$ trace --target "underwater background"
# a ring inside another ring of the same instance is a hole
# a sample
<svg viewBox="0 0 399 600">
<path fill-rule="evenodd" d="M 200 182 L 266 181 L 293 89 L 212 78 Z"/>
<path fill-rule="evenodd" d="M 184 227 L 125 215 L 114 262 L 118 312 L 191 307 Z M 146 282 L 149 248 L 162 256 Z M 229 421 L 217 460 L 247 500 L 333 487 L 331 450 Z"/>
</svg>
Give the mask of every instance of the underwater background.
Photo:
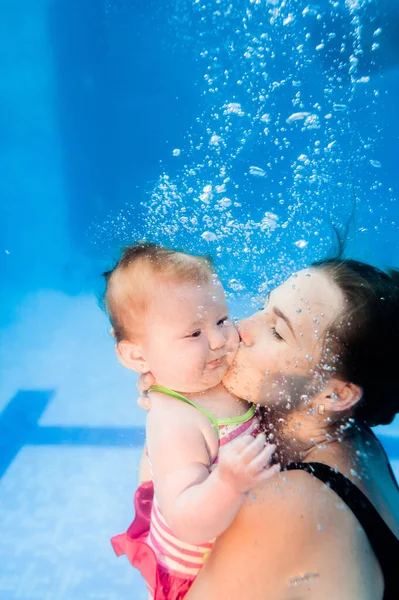
<svg viewBox="0 0 399 600">
<path fill-rule="evenodd" d="M 335 229 L 347 238 L 346 255 L 378 265 L 399 267 L 398 153 L 399 149 L 399 4 L 393 0 L 235 0 L 34 0 L 1 0 L 0 5 L 0 278 L 0 600 L 141 599 L 148 597 L 140 577 L 123 559 L 116 560 L 108 539 L 130 523 L 145 416 L 136 406 L 136 377 L 117 364 L 106 316 L 101 310 L 102 272 L 110 267 L 124 244 L 146 239 L 212 255 L 226 287 L 235 317 L 251 313 L 265 295 L 291 272 L 336 251 Z M 399 474 L 399 421 L 377 430 Z"/>
</svg>

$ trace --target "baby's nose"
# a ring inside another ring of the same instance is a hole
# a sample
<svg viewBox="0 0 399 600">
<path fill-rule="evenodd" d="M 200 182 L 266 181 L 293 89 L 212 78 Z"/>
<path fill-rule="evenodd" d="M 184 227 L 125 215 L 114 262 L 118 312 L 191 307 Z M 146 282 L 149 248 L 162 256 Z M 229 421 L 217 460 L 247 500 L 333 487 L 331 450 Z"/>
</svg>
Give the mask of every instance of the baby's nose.
<svg viewBox="0 0 399 600">
<path fill-rule="evenodd" d="M 226 343 L 226 339 L 221 328 L 219 328 L 212 332 L 212 333 L 209 338 L 209 345 L 212 350 L 216 350 L 222 348 Z"/>
</svg>

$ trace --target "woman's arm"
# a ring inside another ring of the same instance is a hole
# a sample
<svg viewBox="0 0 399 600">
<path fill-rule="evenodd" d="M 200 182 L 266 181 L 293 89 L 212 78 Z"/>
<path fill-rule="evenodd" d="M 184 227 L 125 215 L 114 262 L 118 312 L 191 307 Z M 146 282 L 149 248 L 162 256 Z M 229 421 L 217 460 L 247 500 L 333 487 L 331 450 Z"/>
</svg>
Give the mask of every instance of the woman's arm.
<svg viewBox="0 0 399 600">
<path fill-rule="evenodd" d="M 366 592 L 359 594 L 358 575 L 361 571 L 358 553 L 352 544 L 357 523 L 352 514 L 336 508 L 337 497 L 329 490 L 327 497 L 319 482 L 314 481 L 307 473 L 290 472 L 280 474 L 272 481 L 250 495 L 231 526 L 216 542 L 210 555 L 185 600 L 219 600 L 224 597 L 233 600 L 318 600 L 325 598 L 332 600 L 347 600 L 376 598 Z"/>
</svg>

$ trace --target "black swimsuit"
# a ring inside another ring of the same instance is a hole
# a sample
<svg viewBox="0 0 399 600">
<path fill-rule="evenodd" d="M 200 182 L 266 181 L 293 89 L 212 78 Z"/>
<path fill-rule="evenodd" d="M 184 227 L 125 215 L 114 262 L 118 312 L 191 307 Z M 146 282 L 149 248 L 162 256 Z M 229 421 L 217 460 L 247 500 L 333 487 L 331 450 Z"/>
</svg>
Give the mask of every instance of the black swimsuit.
<svg viewBox="0 0 399 600">
<path fill-rule="evenodd" d="M 329 486 L 351 510 L 363 528 L 370 542 L 381 568 L 385 582 L 383 600 L 399 600 L 399 541 L 363 492 L 352 482 L 343 475 L 326 464 L 315 462 L 299 462 L 289 464 L 285 470 L 304 470 Z M 388 461 L 389 469 L 397 487 L 398 487 L 395 477 Z"/>
</svg>

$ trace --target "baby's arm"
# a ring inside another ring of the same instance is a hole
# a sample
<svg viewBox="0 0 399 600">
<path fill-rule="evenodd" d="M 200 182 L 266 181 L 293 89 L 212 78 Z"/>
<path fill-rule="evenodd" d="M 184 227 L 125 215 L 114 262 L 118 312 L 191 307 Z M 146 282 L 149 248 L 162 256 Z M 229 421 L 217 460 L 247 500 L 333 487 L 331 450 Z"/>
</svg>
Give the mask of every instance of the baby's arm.
<svg viewBox="0 0 399 600">
<path fill-rule="evenodd" d="M 255 439 L 248 435 L 242 436 L 231 442 L 219 454 L 219 463 L 217 468 L 210 474 L 210 458 L 207 445 L 201 429 L 203 416 L 191 407 L 162 398 L 152 402 L 152 408 L 147 417 L 147 436 L 154 481 L 155 491 L 162 513 L 175 535 L 184 542 L 195 544 L 204 543 L 218 536 L 229 527 L 251 488 L 266 480 L 279 470 L 278 464 L 269 468 L 274 446 L 265 445 L 265 437 L 262 433 Z"/>
</svg>

